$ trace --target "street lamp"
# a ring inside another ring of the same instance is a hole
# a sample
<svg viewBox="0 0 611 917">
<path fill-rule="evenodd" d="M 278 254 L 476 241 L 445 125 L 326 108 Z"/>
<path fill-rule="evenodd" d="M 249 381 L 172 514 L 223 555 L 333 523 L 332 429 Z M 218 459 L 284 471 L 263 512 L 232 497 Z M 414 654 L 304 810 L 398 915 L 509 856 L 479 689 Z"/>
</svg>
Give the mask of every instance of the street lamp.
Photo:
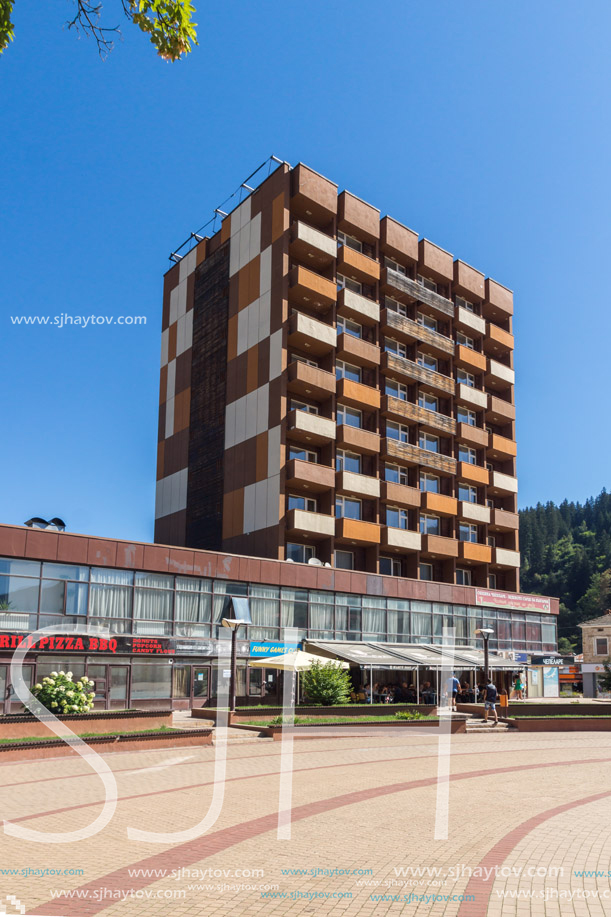
<svg viewBox="0 0 611 917">
<path fill-rule="evenodd" d="M 237 635 L 239 627 L 242 625 L 246 626 L 252 623 L 250 616 L 249 610 L 246 603 L 246 616 L 241 618 L 223 618 L 221 622 L 223 627 L 230 629 L 232 633 L 231 662 L 230 687 L 230 713 L 235 713 L 236 705 L 236 679 L 237 657 Z"/>
<path fill-rule="evenodd" d="M 494 634 L 494 629 L 486 628 L 475 629 L 475 635 L 480 635 L 484 642 L 484 672 L 487 682 L 489 678 L 489 639 L 492 634 Z"/>
</svg>

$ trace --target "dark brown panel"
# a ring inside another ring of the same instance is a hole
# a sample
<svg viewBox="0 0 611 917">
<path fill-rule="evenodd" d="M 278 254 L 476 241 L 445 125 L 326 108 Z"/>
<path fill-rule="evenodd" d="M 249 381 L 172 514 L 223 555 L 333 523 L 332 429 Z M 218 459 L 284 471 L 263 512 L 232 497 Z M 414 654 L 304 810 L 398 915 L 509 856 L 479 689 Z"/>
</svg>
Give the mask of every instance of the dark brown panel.
<svg viewBox="0 0 611 917">
<path fill-rule="evenodd" d="M 192 348 L 190 348 L 176 358 L 175 394 L 178 394 L 191 386 L 191 374 L 192 352 Z"/>
</svg>

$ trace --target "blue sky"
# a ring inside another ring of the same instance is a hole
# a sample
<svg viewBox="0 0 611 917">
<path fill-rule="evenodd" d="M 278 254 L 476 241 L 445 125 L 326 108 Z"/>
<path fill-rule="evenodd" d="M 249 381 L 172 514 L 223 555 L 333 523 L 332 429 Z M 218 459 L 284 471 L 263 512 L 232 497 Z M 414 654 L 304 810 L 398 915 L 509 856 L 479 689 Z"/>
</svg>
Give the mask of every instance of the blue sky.
<svg viewBox="0 0 611 917">
<path fill-rule="evenodd" d="M 2 110 L 0 240 L 5 442 L 0 454 L 0 520 L 19 524 L 32 515 L 63 516 L 71 531 L 152 540 L 162 282 L 168 255 L 269 154 L 309 165 L 515 291 L 515 314 L 520 506 L 548 500 L 584 499 L 609 485 L 609 313 L 606 268 L 611 240 L 609 224 L 609 4 L 595 0 L 579 7 L 564 0 L 439 2 L 329 0 L 202 3 L 196 17 L 200 43 L 186 61 L 173 65 L 160 61 L 144 36 L 127 22 L 114 52 L 102 63 L 93 43 L 61 28 L 72 7 L 58 0 L 42 15 L 33 4 L 16 0 L 16 41 L 0 59 Z M 58 315 L 146 315 L 146 326 L 67 328 L 12 326 L 10 315 Z M 107 0 L 105 18 L 112 24 L 120 20 L 118 0 Z"/>
</svg>

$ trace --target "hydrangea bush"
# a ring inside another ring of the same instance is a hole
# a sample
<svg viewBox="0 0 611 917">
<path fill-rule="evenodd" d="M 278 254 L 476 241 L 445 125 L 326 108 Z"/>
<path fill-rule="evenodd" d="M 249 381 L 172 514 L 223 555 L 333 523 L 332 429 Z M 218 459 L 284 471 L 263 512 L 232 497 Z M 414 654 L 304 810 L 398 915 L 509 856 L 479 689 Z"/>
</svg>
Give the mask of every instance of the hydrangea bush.
<svg viewBox="0 0 611 917">
<path fill-rule="evenodd" d="M 93 681 L 85 676 L 73 682 L 73 672 L 52 672 L 39 683 L 35 684 L 30 693 L 48 709 L 58 716 L 88 712 L 93 708 L 95 695 L 93 691 Z"/>
</svg>

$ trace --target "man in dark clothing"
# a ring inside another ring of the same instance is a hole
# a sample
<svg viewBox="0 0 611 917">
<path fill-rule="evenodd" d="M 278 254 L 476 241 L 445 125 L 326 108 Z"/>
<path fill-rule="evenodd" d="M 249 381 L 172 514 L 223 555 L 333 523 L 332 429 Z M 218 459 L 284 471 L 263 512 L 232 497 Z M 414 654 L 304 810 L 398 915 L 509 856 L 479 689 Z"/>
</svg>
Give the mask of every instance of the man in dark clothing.
<svg viewBox="0 0 611 917">
<path fill-rule="evenodd" d="M 492 711 L 494 715 L 494 725 L 498 725 L 498 716 L 496 706 L 498 699 L 498 695 L 497 690 L 491 679 L 490 679 L 485 689 L 484 696 L 484 721 L 487 722 L 489 712 Z"/>
<path fill-rule="evenodd" d="M 454 675 L 448 679 L 446 688 L 449 702 L 451 702 L 451 708 L 453 712 L 457 712 L 457 697 L 460 686 L 460 683 L 456 675 Z"/>
</svg>

